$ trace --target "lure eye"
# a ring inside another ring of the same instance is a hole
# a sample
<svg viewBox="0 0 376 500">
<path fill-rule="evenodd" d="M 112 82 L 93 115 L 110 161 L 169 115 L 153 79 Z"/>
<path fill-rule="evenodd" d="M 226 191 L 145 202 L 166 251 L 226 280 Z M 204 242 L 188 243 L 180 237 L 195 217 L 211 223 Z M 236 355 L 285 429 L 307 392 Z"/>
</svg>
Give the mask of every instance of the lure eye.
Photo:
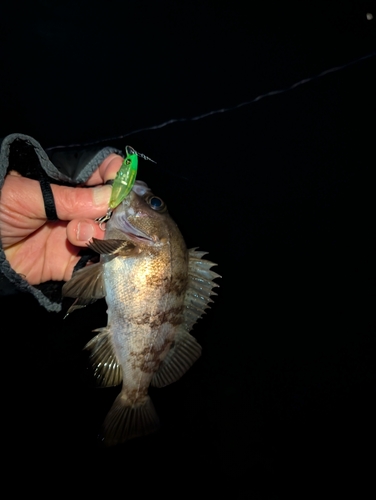
<svg viewBox="0 0 376 500">
<path fill-rule="evenodd" d="M 147 199 L 148 203 L 152 209 L 158 211 L 162 211 L 164 208 L 165 210 L 165 204 L 161 198 L 155 196 L 151 196 L 148 200 Z"/>
</svg>

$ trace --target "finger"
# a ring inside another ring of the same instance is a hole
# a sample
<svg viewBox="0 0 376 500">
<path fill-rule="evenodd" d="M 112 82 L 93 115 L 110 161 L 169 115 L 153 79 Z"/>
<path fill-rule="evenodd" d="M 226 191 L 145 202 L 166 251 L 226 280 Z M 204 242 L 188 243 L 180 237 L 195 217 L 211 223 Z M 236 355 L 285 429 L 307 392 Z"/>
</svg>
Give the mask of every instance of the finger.
<svg viewBox="0 0 376 500">
<path fill-rule="evenodd" d="M 57 281 L 66 280 L 70 278 L 73 268 L 80 258 L 78 255 L 80 247 L 71 245 L 67 240 L 66 233 L 66 223 L 62 222 L 46 223 L 37 231 L 31 234 L 27 240 L 13 245 L 9 248 L 4 250 L 7 260 L 15 272 L 22 275 L 31 285 L 36 285 L 49 280 Z"/>
<path fill-rule="evenodd" d="M 1 217 L 3 221 L 7 221 L 9 225 L 30 229 L 30 220 L 35 220 L 37 225 L 46 218 L 45 208 L 40 183 L 34 180 L 12 175 L 8 175 L 5 180 L 1 195 Z M 53 193 L 57 214 L 60 220 L 71 220 L 75 218 L 90 218 L 94 219 L 104 215 L 107 211 L 109 201 L 111 194 L 111 186 L 107 186 L 101 185 L 93 188 L 60 186 L 56 184 L 51 184 L 51 188 Z M 33 230 L 37 227 L 32 226 Z"/>
<path fill-rule="evenodd" d="M 123 158 L 116 154 L 110 154 L 102 163 L 99 167 L 91 176 L 85 184 L 89 186 L 103 184 L 110 180 L 114 179 L 123 162 Z"/>
<path fill-rule="evenodd" d="M 97 186 L 92 189 L 80 188 L 69 188 L 52 185 L 56 208 L 59 219 L 64 220 L 69 220 L 75 218 L 96 218 L 102 216 L 106 213 L 111 193 L 111 186 L 102 186 L 106 181 L 114 179 L 123 162 L 123 158 L 116 154 L 110 154 L 102 163 L 89 179 L 86 184 L 88 186 Z"/>
<path fill-rule="evenodd" d="M 67 228 L 67 237 L 70 243 L 76 246 L 82 247 L 86 247 L 89 242 L 92 238 L 103 239 L 105 234 L 103 228 L 102 230 L 99 224 L 90 219 L 74 219 L 68 223 Z"/>
<path fill-rule="evenodd" d="M 69 187 L 51 184 L 54 197 L 57 214 L 60 220 L 71 220 L 81 218 L 89 218 L 93 219 L 102 216 L 106 213 L 111 193 L 111 186 L 99 186 L 91 188 Z"/>
</svg>

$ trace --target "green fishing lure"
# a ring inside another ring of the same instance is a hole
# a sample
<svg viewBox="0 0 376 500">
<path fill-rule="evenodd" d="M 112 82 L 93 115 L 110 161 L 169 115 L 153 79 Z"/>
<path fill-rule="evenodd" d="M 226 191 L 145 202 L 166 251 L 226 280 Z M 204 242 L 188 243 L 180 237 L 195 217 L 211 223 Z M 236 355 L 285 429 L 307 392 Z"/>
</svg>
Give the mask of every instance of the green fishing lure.
<svg viewBox="0 0 376 500">
<path fill-rule="evenodd" d="M 113 210 L 115 208 L 123 201 L 130 192 L 135 182 L 137 174 L 138 164 L 138 155 L 136 151 L 128 145 L 125 149 L 126 156 L 113 182 L 111 196 L 109 204 L 109 209 Z"/>
<path fill-rule="evenodd" d="M 131 147 L 127 145 L 125 148 L 126 156 L 112 184 L 112 190 L 108 209 L 106 215 L 100 218 L 96 219 L 100 224 L 100 225 L 110 219 L 112 212 L 126 197 L 131 191 L 136 180 L 138 165 L 138 157 L 157 163 L 141 153 L 139 153 Z"/>
</svg>

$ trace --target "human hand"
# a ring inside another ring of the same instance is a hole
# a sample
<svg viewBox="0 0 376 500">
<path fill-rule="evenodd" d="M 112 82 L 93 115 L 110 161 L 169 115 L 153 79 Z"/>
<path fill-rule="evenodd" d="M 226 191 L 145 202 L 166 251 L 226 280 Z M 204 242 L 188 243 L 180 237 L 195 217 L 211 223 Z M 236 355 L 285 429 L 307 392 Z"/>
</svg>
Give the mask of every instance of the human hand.
<svg viewBox="0 0 376 500">
<path fill-rule="evenodd" d="M 39 181 L 22 177 L 12 170 L 5 179 L 0 198 L 0 233 L 3 249 L 10 266 L 27 280 L 32 286 L 49 280 L 64 281 L 70 280 L 74 267 L 79 260 L 78 254 L 82 246 L 86 247 L 89 240 L 94 237 L 100 239 L 104 239 L 104 233 L 94 219 L 106 213 L 111 192 L 111 186 L 103 186 L 105 182 L 114 178 L 122 163 L 123 157 L 111 153 L 102 163 L 85 184 L 94 188 L 60 186 L 56 184 L 51 185 L 59 221 L 47 221 L 42 193 Z"/>
</svg>

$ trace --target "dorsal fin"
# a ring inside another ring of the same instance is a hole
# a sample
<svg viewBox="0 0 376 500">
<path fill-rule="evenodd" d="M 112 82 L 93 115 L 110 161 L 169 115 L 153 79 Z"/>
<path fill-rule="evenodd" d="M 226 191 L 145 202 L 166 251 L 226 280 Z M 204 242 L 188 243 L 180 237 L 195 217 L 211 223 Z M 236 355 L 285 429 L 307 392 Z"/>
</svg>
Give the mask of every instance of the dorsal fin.
<svg viewBox="0 0 376 500">
<path fill-rule="evenodd" d="M 189 332 L 197 321 L 205 313 L 205 309 L 210 308 L 209 303 L 213 302 L 210 296 L 217 295 L 212 288 L 220 286 L 212 280 L 222 277 L 210 269 L 217 264 L 202 258 L 202 257 L 209 252 L 197 251 L 197 247 L 188 250 L 189 255 L 188 272 L 188 285 L 185 298 L 184 325 L 187 332 Z"/>
</svg>

